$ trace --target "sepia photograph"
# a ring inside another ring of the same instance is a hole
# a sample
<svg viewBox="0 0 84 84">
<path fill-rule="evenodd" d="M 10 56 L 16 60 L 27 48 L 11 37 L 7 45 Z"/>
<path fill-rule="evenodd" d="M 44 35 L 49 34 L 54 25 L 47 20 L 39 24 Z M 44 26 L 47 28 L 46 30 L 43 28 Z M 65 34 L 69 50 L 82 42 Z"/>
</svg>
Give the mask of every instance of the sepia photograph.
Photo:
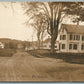
<svg viewBox="0 0 84 84">
<path fill-rule="evenodd" d="M 4 2 L 0 2 L 0 82 L 84 82 L 84 2 L 76 2 L 78 1 L 72 2 L 52 2 L 54 1 L 48 2 L 49 1 L 43 2 L 40 1 L 36 2 L 32 1 L 28 2 L 24 2 L 18 1 L 7 2 L 3 1 Z"/>
</svg>

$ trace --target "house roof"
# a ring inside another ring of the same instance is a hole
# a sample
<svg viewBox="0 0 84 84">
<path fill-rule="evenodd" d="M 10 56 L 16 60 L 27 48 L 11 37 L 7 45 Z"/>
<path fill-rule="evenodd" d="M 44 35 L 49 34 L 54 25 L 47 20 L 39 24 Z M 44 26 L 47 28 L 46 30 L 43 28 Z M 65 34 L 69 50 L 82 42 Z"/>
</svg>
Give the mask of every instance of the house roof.
<svg viewBox="0 0 84 84">
<path fill-rule="evenodd" d="M 46 40 L 42 43 L 50 43 L 51 42 L 51 38 L 49 38 L 45 39 Z M 56 43 L 60 41 L 56 40 Z"/>
<path fill-rule="evenodd" d="M 84 34 L 84 25 L 76 25 L 66 24 L 62 24 L 61 28 L 65 28 L 68 33 L 72 33 L 79 34 Z"/>
<path fill-rule="evenodd" d="M 48 38 L 44 40 L 44 43 L 47 43 L 51 41 L 51 40 L 52 39 Z"/>
</svg>

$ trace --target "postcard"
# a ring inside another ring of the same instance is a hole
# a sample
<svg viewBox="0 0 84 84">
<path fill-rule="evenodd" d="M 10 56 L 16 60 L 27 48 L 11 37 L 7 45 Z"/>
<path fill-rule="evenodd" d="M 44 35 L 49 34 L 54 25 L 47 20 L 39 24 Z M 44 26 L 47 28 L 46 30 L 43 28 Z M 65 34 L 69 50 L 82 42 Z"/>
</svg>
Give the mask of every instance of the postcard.
<svg viewBox="0 0 84 84">
<path fill-rule="evenodd" d="M 78 2 L 76 1 L 70 2 L 58 1 L 60 2 L 50 1 L 23 1 L 11 1 L 7 2 L 3 1 L 4 2 L 0 2 L 0 81 L 7 82 L 83 82 L 84 80 L 84 2 Z"/>
</svg>

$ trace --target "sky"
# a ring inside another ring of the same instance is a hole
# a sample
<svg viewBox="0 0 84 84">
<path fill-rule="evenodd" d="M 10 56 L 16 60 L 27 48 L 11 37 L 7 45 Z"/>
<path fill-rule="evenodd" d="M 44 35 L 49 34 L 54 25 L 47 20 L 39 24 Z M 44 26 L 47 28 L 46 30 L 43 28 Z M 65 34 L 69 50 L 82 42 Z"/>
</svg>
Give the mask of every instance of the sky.
<svg viewBox="0 0 84 84">
<path fill-rule="evenodd" d="M 12 9 L 10 5 L 12 5 L 8 2 L 0 2 L 0 38 L 8 38 L 20 40 L 25 41 L 31 41 L 32 39 L 32 34 L 33 36 L 33 40 L 37 40 L 36 36 L 34 35 L 36 35 L 31 27 L 32 26 L 27 26 L 24 24 L 27 19 L 27 17 L 28 16 L 24 15 L 24 12 L 19 2 L 18 2 L 14 4 L 13 5 L 14 12 Z M 4 7 L 7 6 L 6 8 Z"/>
<path fill-rule="evenodd" d="M 17 2 L 13 4 L 13 9 L 14 9 L 13 11 L 10 3 L 11 2 L 0 2 L 0 38 L 9 38 L 18 40 L 27 41 L 32 41 L 32 34 L 33 36 L 33 40 L 37 40 L 36 33 L 31 26 L 28 25 L 27 27 L 24 23 L 25 23 L 26 20 L 27 22 L 28 17 L 25 15 L 23 10 L 19 2 Z M 69 21 L 71 20 L 66 18 L 64 21 L 64 23 L 72 23 Z"/>
</svg>

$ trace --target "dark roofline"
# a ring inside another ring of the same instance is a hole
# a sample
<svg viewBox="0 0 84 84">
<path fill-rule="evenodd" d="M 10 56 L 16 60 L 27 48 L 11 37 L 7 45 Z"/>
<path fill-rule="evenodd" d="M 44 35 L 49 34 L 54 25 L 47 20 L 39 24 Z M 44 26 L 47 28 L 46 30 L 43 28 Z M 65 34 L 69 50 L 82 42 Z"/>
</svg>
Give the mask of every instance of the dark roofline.
<svg viewBox="0 0 84 84">
<path fill-rule="evenodd" d="M 83 28 L 84 27 L 84 25 L 62 24 L 58 32 L 60 32 L 62 28 L 66 29 L 67 33 L 76 33 L 76 32 L 73 32 L 73 30 L 72 30 L 72 32 L 71 31 L 68 31 L 68 28 L 65 27 L 64 26 L 73 26 L 73 27 L 78 29 L 77 26 L 81 28 Z M 83 31 L 82 32 L 77 32 L 77 35 L 79 33 L 79 34 L 84 34 Z M 73 28 L 72 29 L 73 29 Z M 75 29 L 74 29 L 75 30 Z"/>
</svg>

